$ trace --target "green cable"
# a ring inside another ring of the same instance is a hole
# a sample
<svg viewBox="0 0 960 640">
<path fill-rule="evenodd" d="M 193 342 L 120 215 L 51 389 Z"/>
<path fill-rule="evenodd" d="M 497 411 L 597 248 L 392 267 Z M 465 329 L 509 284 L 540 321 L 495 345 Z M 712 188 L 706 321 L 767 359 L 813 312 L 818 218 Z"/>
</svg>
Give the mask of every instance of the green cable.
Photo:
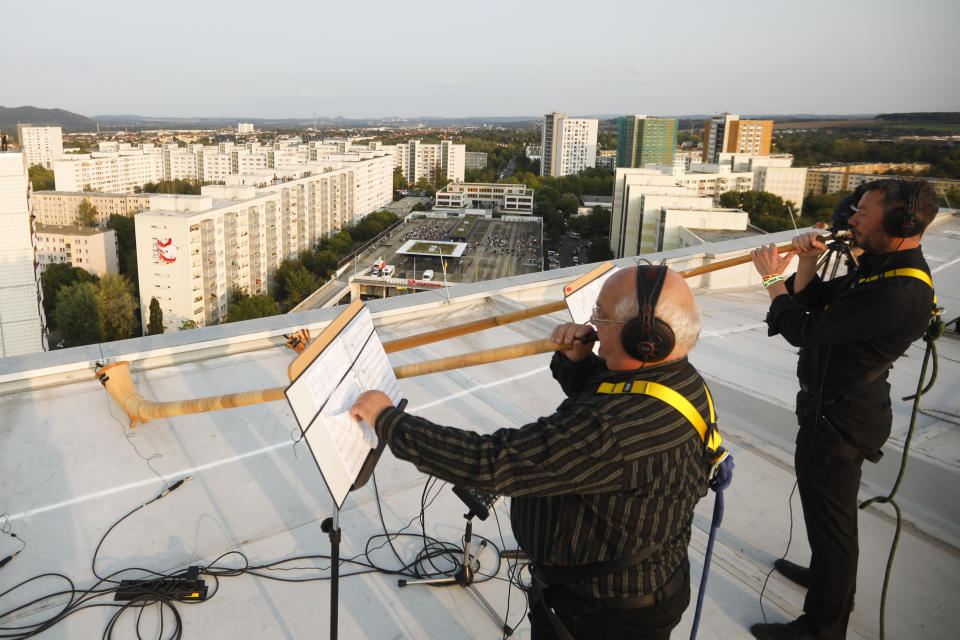
<svg viewBox="0 0 960 640">
<path fill-rule="evenodd" d="M 935 342 L 944 332 L 945 327 L 938 310 L 923 337 L 927 344 L 916 391 L 912 396 L 906 396 L 903 400 L 913 399 L 913 404 L 910 422 L 904 444 L 900 469 L 895 483 L 888 496 L 878 496 L 870 499 L 859 505 L 859 509 L 864 509 L 875 503 L 889 503 L 894 507 L 896 514 L 896 530 L 887 561 L 882 591 L 879 618 L 879 639 L 885 640 L 885 608 L 893 561 L 902 531 L 902 513 L 900 507 L 893 499 L 904 479 L 910 443 L 914 432 L 919 406 L 919 399 L 933 387 L 938 373 L 937 354 Z M 924 378 L 932 355 L 933 367 L 929 383 L 924 387 Z"/>
</svg>

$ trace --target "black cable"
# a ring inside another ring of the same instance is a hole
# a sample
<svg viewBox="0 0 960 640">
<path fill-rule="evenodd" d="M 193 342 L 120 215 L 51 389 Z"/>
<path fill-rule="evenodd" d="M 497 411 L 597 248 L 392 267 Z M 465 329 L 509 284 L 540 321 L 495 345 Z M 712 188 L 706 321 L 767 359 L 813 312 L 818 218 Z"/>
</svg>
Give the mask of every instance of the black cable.
<svg viewBox="0 0 960 640">
<path fill-rule="evenodd" d="M 937 352 L 935 342 L 943 333 L 945 326 L 938 314 L 931 322 L 923 338 L 927 343 L 916 392 L 911 396 L 904 397 L 903 401 L 913 399 L 911 418 L 904 442 L 900 468 L 894 484 L 887 496 L 876 496 L 860 504 L 859 509 L 865 509 L 875 503 L 888 503 L 893 506 L 896 514 L 896 528 L 885 569 L 879 614 L 879 632 L 880 640 L 885 639 L 885 609 L 893 562 L 902 530 L 902 511 L 894 499 L 905 476 L 910 444 L 915 429 L 920 397 L 931 389 L 937 379 Z M 927 370 L 927 366 L 932 359 L 933 367 L 929 383 L 924 386 L 924 380 Z"/>
</svg>

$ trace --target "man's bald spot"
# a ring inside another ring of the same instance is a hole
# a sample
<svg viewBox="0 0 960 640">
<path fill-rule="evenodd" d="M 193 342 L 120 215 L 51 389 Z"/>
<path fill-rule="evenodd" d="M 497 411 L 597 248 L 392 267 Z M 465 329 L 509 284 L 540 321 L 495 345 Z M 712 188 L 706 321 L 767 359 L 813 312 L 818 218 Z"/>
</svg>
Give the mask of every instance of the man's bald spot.
<svg viewBox="0 0 960 640">
<path fill-rule="evenodd" d="M 671 358 L 688 353 L 696 343 L 701 329 L 701 318 L 699 309 L 694 296 L 682 275 L 668 267 L 663 285 L 653 315 L 667 323 L 676 334 L 677 344 Z M 604 299 L 612 310 L 612 319 L 629 320 L 639 315 L 639 305 L 636 294 L 637 268 L 626 268 L 615 272 L 604 285 L 601 296 L 610 296 Z"/>
</svg>

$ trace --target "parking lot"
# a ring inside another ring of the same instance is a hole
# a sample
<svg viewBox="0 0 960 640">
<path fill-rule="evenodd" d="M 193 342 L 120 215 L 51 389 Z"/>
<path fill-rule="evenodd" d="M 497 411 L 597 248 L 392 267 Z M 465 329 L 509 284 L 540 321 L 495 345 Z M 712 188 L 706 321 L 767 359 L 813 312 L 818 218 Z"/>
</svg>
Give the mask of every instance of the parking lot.
<svg viewBox="0 0 960 640">
<path fill-rule="evenodd" d="M 362 254 L 358 260 L 358 275 L 371 275 L 371 269 L 375 261 L 382 259 L 386 264 L 395 266 L 397 278 L 420 279 L 427 268 L 434 271 L 433 279 L 453 283 L 489 280 L 541 270 L 541 227 L 539 222 L 507 222 L 496 219 L 476 218 L 467 238 L 461 238 L 463 220 L 459 218 L 421 218 L 405 223 L 385 239 Z M 436 240 L 464 242 L 468 245 L 461 259 L 446 259 L 446 275 L 440 258 L 400 256 L 395 253 L 407 240 Z"/>
</svg>

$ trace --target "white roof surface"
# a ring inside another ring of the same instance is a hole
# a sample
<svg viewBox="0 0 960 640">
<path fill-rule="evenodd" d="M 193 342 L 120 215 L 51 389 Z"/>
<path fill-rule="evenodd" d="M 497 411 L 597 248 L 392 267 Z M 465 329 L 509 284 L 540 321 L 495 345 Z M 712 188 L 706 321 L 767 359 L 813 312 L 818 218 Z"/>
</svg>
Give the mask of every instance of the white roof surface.
<svg viewBox="0 0 960 640">
<path fill-rule="evenodd" d="M 163 572 L 212 563 L 223 554 L 242 551 L 251 565 L 331 551 L 320 524 L 331 512 L 331 500 L 306 447 L 292 443 L 298 429 L 286 402 L 152 421 L 130 430 L 124 415 L 93 376 L 93 363 L 130 360 L 138 391 L 151 400 L 173 400 L 284 385 L 293 352 L 283 347 L 283 334 L 302 327 L 321 328 L 338 310 L 324 309 L 205 329 L 0 360 L 0 515 L 0 525 L 27 543 L 24 551 L 0 570 L 0 593 L 43 571 L 67 574 L 81 590 L 94 585 L 90 558 L 109 525 L 180 477 L 192 477 L 179 490 L 133 514 L 111 532 L 100 550 L 96 568 L 101 574 L 135 566 Z M 769 300 L 748 267 L 737 267 L 720 277 L 691 279 L 704 315 L 704 333 L 691 359 L 712 384 L 724 437 L 737 462 L 734 481 L 726 496 L 726 517 L 718 538 L 699 638 L 747 638 L 749 625 L 762 620 L 758 594 L 773 560 L 785 552 L 790 528 L 796 354 L 781 338 L 768 338 L 763 320 Z M 953 638 L 960 621 L 955 595 L 960 591 L 960 445 L 955 417 L 960 411 L 960 339 L 947 336 L 938 341 L 940 358 L 937 382 L 920 406 L 949 413 L 920 416 L 899 501 L 907 521 L 894 564 L 886 616 L 887 638 Z M 549 354 L 400 381 L 410 411 L 440 423 L 488 432 L 502 426 L 518 426 L 552 411 L 563 397 L 547 370 Z M 342 638 L 497 638 L 501 630 L 472 594 L 462 587 L 397 586 L 397 575 L 368 573 L 340 579 L 339 631 Z M 217 593 L 205 603 L 178 606 L 186 638 L 317 638 L 328 634 L 330 582 L 287 583 L 244 575 L 221 578 Z M 382 341 L 559 299 L 562 286 L 590 268 L 582 266 L 376 301 L 370 305 Z M 861 511 L 859 584 L 849 638 L 877 638 L 880 590 L 893 530 L 892 508 L 881 506 Z M 377 468 L 376 479 L 385 528 L 417 533 L 425 476 L 386 453 Z M 915 345 L 891 373 L 896 425 L 881 465 L 864 464 L 863 499 L 889 491 L 897 471 L 910 405 L 898 399 L 914 390 L 924 351 Z M 402 564 L 376 535 L 382 533 L 373 482 L 348 497 L 340 516 L 343 558 L 362 556 L 369 542 L 371 561 L 394 570 Z M 558 313 L 390 355 L 395 365 L 543 338 L 566 314 Z M 960 314 L 960 219 L 943 215 L 923 242 L 946 320 Z M 427 534 L 447 543 L 462 544 L 465 506 L 439 482 L 425 517 Z M 495 576 L 477 587 L 523 639 L 529 637 L 523 593 L 508 587 L 506 560 Z M 763 606 L 769 621 L 788 621 L 800 613 L 804 592 L 775 573 L 768 581 Z M 95 607 L 69 617 L 43 633 L 42 638 L 98 638 L 115 610 Z M 704 258 L 727 258 L 759 243 L 754 237 L 664 254 L 676 268 L 700 265 Z M 713 502 L 712 493 L 697 508 L 690 554 L 695 601 Z M 498 518 L 475 523 L 474 531 L 500 549 L 515 547 L 505 500 L 498 503 Z M 0 613 L 64 586 L 48 578 L 0 598 Z M 302 578 L 329 576 L 328 561 L 299 560 L 273 575 Z M 803 563 L 809 558 L 798 498 L 794 496 L 791 559 Z M 1 620 L 0 626 L 27 624 L 55 614 L 60 599 Z M 423 544 L 417 535 L 394 542 L 406 563 Z M 136 638 L 134 611 L 119 620 L 114 638 Z M 144 612 L 140 634 L 157 638 L 156 608 Z M 497 570 L 497 555 L 491 547 L 481 555 L 481 575 Z M 0 559 L 20 548 L 17 540 L 0 535 Z M 674 637 L 688 636 L 694 610 L 692 603 Z M 220 566 L 240 567 L 240 556 L 231 553 L 215 563 Z M 783 242 L 791 234 L 775 234 L 762 239 Z M 164 637 L 169 637 L 172 619 L 166 614 Z M 342 575 L 362 569 L 345 563 Z"/>
</svg>

